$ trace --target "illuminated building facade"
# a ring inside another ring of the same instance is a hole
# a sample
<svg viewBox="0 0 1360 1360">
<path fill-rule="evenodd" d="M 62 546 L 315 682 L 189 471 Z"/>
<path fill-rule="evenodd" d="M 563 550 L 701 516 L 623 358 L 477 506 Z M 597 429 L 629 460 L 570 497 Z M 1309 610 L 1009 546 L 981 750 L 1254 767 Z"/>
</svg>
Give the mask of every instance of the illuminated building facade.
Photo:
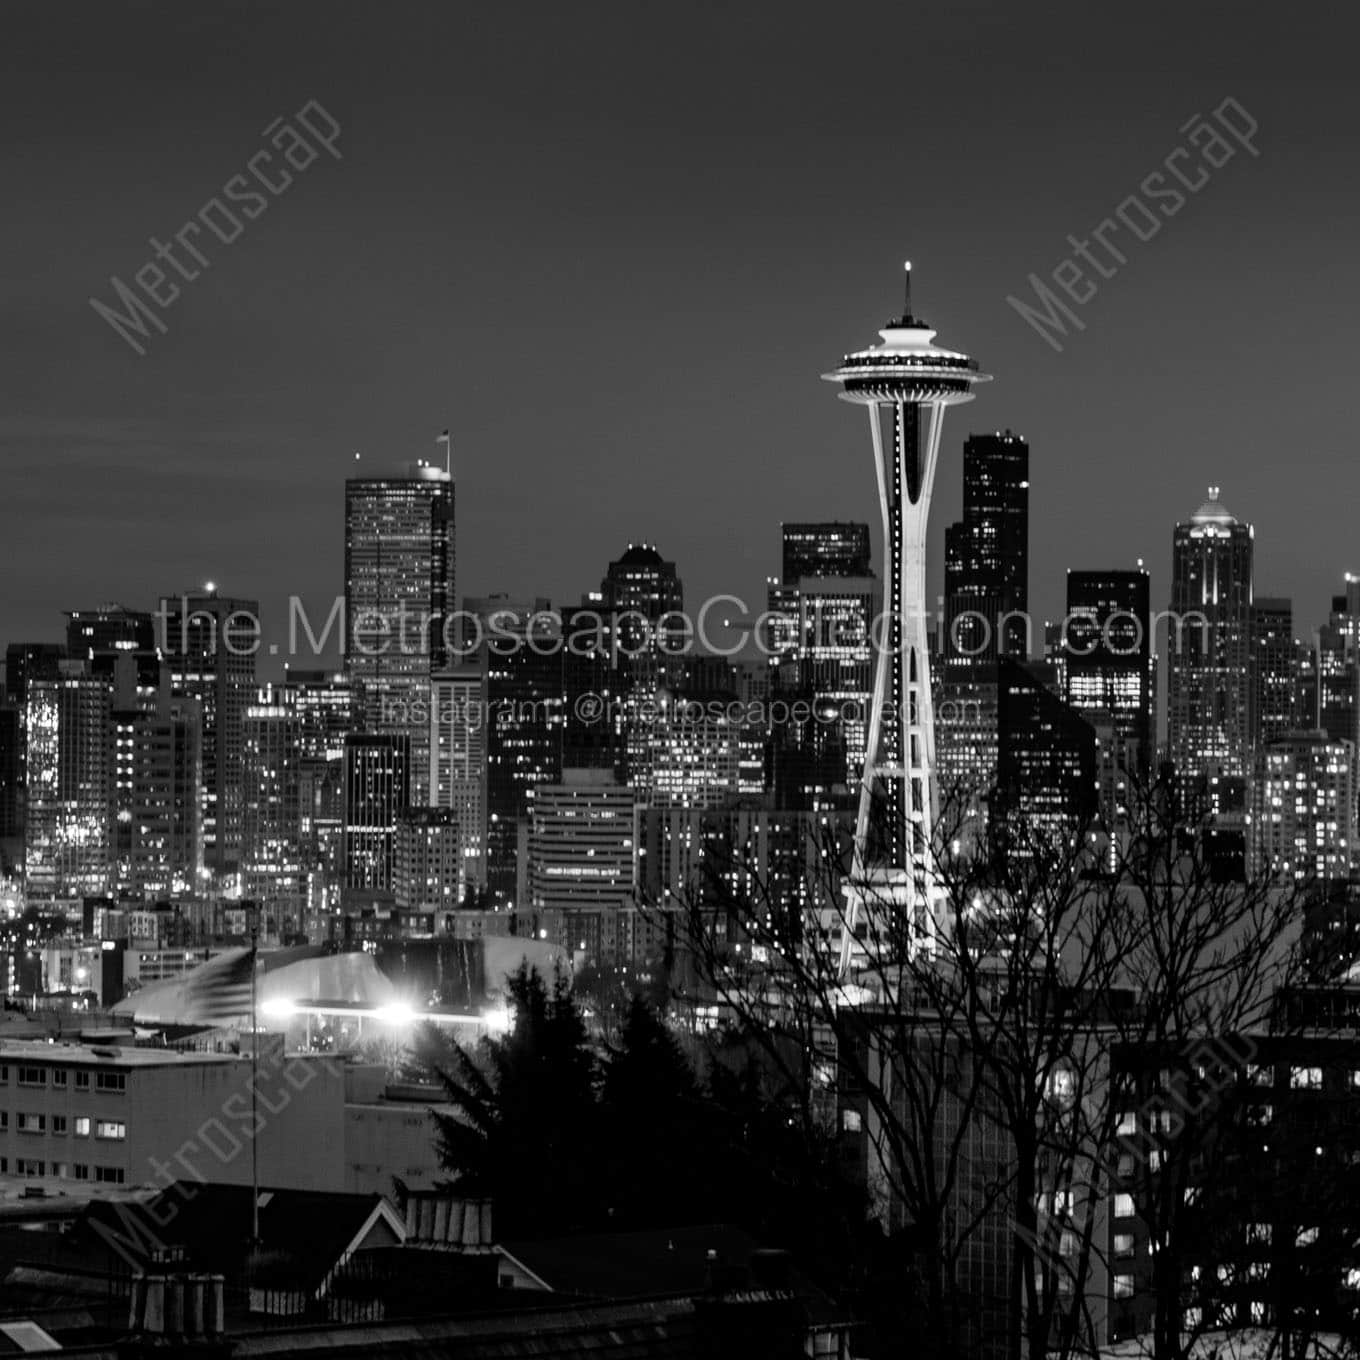
<svg viewBox="0 0 1360 1360">
<path fill-rule="evenodd" d="M 1248 852 L 1253 870 L 1280 874 L 1297 882 L 1339 883 L 1348 880 L 1355 858 L 1354 746 L 1320 731 L 1294 733 L 1267 743 L 1256 757 Z"/>
<path fill-rule="evenodd" d="M 461 816 L 452 808 L 411 808 L 397 820 L 393 888 L 394 908 L 401 935 L 431 935 L 442 930 L 445 920 L 459 908 L 472 881 L 468 876 L 468 863 L 464 855 L 465 835 Z"/>
<path fill-rule="evenodd" d="M 222 596 L 210 587 L 202 591 L 162 598 L 158 618 L 162 655 L 170 670 L 173 695 L 197 702 L 201 716 L 202 798 L 200 817 L 205 869 L 218 874 L 237 871 L 241 861 L 244 806 L 244 712 L 255 696 L 255 656 L 258 645 L 259 602 Z"/>
<path fill-rule="evenodd" d="M 69 900 L 107 893 L 114 875 L 110 812 L 113 804 L 112 688 L 106 680 L 89 674 L 83 662 L 61 661 L 57 679 L 30 679 L 26 687 L 25 723 L 27 735 L 27 812 L 25 834 L 25 888 L 30 900 Z"/>
<path fill-rule="evenodd" d="M 1350 742 L 1353 753 L 1360 752 L 1360 608 L 1360 583 L 1347 574 L 1345 594 L 1333 597 L 1328 622 L 1319 629 L 1316 655 L 1317 667 L 1317 726 L 1335 741 Z"/>
<path fill-rule="evenodd" d="M 1112 825 L 1130 802 L 1130 782 L 1145 784 L 1155 763 L 1149 575 L 1143 569 L 1067 572 L 1067 624 L 1064 642 L 1063 693 L 1068 706 L 1102 728 L 1102 810 Z"/>
<path fill-rule="evenodd" d="M 945 530 L 945 654 L 952 664 L 992 661 L 999 655 L 1026 657 L 1031 648 L 1027 618 L 1029 470 L 1029 445 L 1024 438 L 1008 430 L 1003 433 L 970 435 L 963 446 L 963 518 Z"/>
<path fill-rule="evenodd" d="M 1253 598 L 1253 529 L 1240 521 L 1221 503 L 1217 486 L 1209 488 L 1209 500 L 1174 530 L 1171 615 L 1169 635 L 1168 754 L 1186 788 L 1201 781 L 1243 781 L 1249 770 L 1251 695 L 1251 614 Z"/>
<path fill-rule="evenodd" d="M 1251 732 L 1253 749 L 1258 751 L 1268 743 L 1297 730 L 1312 728 L 1317 717 L 1299 712 L 1297 643 L 1294 635 L 1292 602 L 1288 598 L 1256 597 L 1252 608 L 1251 662 L 1252 697 Z"/>
<path fill-rule="evenodd" d="M 347 897 L 390 894 L 392 889 L 396 831 L 399 816 L 410 806 L 410 745 L 405 735 L 349 734 L 344 743 L 344 817 L 342 839 L 343 886 Z"/>
<path fill-rule="evenodd" d="M 481 621 L 483 644 L 478 655 L 486 669 L 486 786 L 487 820 L 486 885 L 496 902 L 512 903 L 517 886 L 520 827 L 526 826 L 533 788 L 560 780 L 564 725 L 564 666 L 559 627 L 546 598 L 518 601 L 503 596 L 464 600 L 464 610 Z"/>
<path fill-rule="evenodd" d="M 244 772 L 245 806 L 243 833 L 242 890 L 245 897 L 263 904 L 293 931 L 299 930 L 306 891 L 306 868 L 303 851 L 303 724 L 295 693 L 289 686 L 271 686 L 262 687 L 246 710 L 244 733 Z"/>
<path fill-rule="evenodd" d="M 457 607 L 454 482 L 447 471 L 419 461 L 393 476 L 348 479 L 345 494 L 345 669 L 360 691 L 366 730 L 407 738 L 411 754 L 412 802 L 423 805 L 429 802 L 429 676 L 449 663 L 458 644 L 452 616 Z"/>
<path fill-rule="evenodd" d="M 475 661 L 436 674 L 431 680 L 429 804 L 453 814 L 461 830 L 464 881 L 480 889 L 485 886 L 487 841 L 487 674 L 482 662 Z"/>
<path fill-rule="evenodd" d="M 564 768 L 561 783 L 539 785 L 533 792 L 531 824 L 527 835 L 526 892 L 521 895 L 548 940 L 601 961 L 618 958 L 623 914 L 636 904 L 636 812 L 634 791 L 607 770 Z"/>
<path fill-rule="evenodd" d="M 905 313 L 880 331 L 881 344 L 846 356 L 836 371 L 825 376 L 840 385 L 842 399 L 868 407 L 885 542 L 884 626 L 879 637 L 849 904 L 853 932 L 880 935 L 879 921 L 885 916 L 912 941 L 930 938 L 940 903 L 931 863 L 934 820 L 934 726 L 925 599 L 928 514 L 945 408 L 971 399 L 975 383 L 984 380 L 973 359 L 934 346 L 935 332 L 912 314 L 908 265 Z M 841 966 L 852 967 L 854 951 L 847 936 Z"/>
<path fill-rule="evenodd" d="M 998 661 L 998 774 L 994 813 L 1003 832 L 1010 827 L 1013 852 L 1026 854 L 1036 842 L 1041 846 L 1071 845 L 1074 837 L 1084 832 L 1097 807 L 1097 743 L 1094 729 L 1024 665 L 1004 657 Z"/>
<path fill-rule="evenodd" d="M 148 694 L 141 685 L 129 694 L 128 685 L 116 683 L 112 714 L 114 801 L 112 829 L 115 888 L 120 896 L 141 899 L 193 893 L 199 890 L 204 852 L 199 828 L 202 805 L 202 716 L 196 700 L 173 697 L 167 670 L 160 685 Z"/>
<path fill-rule="evenodd" d="M 650 779 L 646 790 L 636 790 L 640 800 L 657 807 L 719 808 L 734 801 L 743 794 L 764 792 L 763 733 L 742 721 L 735 693 L 694 691 L 675 696 L 663 691 L 658 697 L 648 728 L 648 768 Z"/>
</svg>

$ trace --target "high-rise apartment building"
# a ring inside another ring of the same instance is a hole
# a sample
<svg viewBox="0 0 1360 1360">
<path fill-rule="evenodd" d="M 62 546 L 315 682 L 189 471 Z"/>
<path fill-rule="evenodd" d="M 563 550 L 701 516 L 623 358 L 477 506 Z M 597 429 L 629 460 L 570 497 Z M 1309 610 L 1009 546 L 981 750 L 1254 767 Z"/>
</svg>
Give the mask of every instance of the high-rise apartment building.
<svg viewBox="0 0 1360 1360">
<path fill-rule="evenodd" d="M 370 732 L 406 737 L 411 748 L 412 801 L 420 806 L 429 802 L 429 676 L 455 659 L 460 641 L 453 617 L 457 607 L 454 482 L 446 471 L 421 461 L 391 476 L 349 478 L 345 490 L 345 668 L 360 691 L 365 725 Z"/>
</svg>

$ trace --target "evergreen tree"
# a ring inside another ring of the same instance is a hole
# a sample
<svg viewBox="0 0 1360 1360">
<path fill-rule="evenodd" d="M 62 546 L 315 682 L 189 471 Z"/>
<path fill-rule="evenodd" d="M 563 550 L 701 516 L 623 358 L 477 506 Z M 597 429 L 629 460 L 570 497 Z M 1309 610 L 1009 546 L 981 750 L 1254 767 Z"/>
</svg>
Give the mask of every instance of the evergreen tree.
<svg viewBox="0 0 1360 1360">
<path fill-rule="evenodd" d="M 513 1023 L 505 1036 L 484 1039 L 474 1054 L 427 1034 L 426 1057 L 444 1087 L 452 1112 L 435 1111 L 440 1158 L 461 1191 L 492 1198 L 500 1235 L 509 1236 L 548 1235 L 594 1225 L 598 1218 L 601 1144 L 598 1135 L 595 1062 L 568 980 L 558 971 L 550 985 L 525 963 L 507 982 Z"/>
</svg>

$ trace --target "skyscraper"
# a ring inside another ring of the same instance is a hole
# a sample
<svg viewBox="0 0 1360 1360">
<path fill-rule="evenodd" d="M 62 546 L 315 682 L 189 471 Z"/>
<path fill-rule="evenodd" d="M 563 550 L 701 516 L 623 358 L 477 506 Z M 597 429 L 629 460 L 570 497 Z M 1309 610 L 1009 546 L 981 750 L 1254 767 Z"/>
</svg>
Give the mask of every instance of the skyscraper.
<svg viewBox="0 0 1360 1360">
<path fill-rule="evenodd" d="M 289 686 L 264 686 L 247 707 L 244 722 L 244 793 L 242 889 L 246 897 L 264 904 L 281 924 L 286 921 L 294 932 L 300 928 L 306 885 L 306 868 L 303 851 L 303 723 L 295 691 Z"/>
<path fill-rule="evenodd" d="M 1293 731 L 1312 728 L 1316 718 L 1299 712 L 1297 646 L 1293 628 L 1292 602 L 1286 598 L 1256 597 L 1252 612 L 1251 657 L 1251 742 L 1255 750 Z"/>
<path fill-rule="evenodd" d="M 484 642 L 479 656 L 486 669 L 487 697 L 486 758 L 487 839 L 486 885 L 497 903 L 512 903 L 517 888 L 520 826 L 527 824 L 532 789 L 541 784 L 560 780 L 564 724 L 564 660 L 560 627 L 546 598 L 514 602 L 503 595 L 481 600 L 466 600 L 465 610 L 482 620 Z"/>
<path fill-rule="evenodd" d="M 106 604 L 97 609 L 67 612 L 67 656 L 87 662 L 91 674 L 112 678 L 118 657 L 135 658 L 137 683 L 145 690 L 147 700 L 152 701 L 159 686 L 160 672 L 154 616 L 149 612 L 130 610 L 119 604 Z"/>
<path fill-rule="evenodd" d="M 909 263 L 904 313 L 880 331 L 881 343 L 845 357 L 837 371 L 824 376 L 840 385 L 842 399 L 868 407 L 885 542 L 884 636 L 876 639 L 878 653 L 849 899 L 849 926 L 842 942 L 841 967 L 853 968 L 856 932 L 862 922 L 866 938 L 881 938 L 885 928 L 900 941 L 929 939 L 940 899 L 932 867 L 934 816 L 934 729 L 925 605 L 925 564 L 928 514 L 945 408 L 972 399 L 974 384 L 985 379 L 970 357 L 934 346 L 934 331 L 912 315 Z"/>
<path fill-rule="evenodd" d="M 243 818 L 244 716 L 255 693 L 255 657 L 259 639 L 259 602 L 222 596 L 210 585 L 203 590 L 161 599 L 158 615 L 159 645 L 170 671 L 173 695 L 197 702 L 201 716 L 202 794 L 200 829 L 204 844 L 204 864 L 208 870 L 219 874 L 238 870 L 241 858 Z"/>
<path fill-rule="evenodd" d="M 480 659 L 436 673 L 431 680 L 429 805 L 452 813 L 457 821 L 461 842 L 463 884 L 480 889 L 486 885 L 487 828 L 487 675 Z"/>
<path fill-rule="evenodd" d="M 1360 750 L 1360 645 L 1360 584 L 1347 575 L 1345 594 L 1333 596 L 1328 622 L 1319 629 L 1317 654 L 1318 668 L 1318 726 L 1334 740 L 1351 742 L 1353 750 Z"/>
<path fill-rule="evenodd" d="M 819 523 L 786 523 L 782 524 L 782 581 L 791 585 L 806 577 L 841 577 L 864 578 L 872 575 L 869 524 L 854 522 L 823 522 Z"/>
<path fill-rule="evenodd" d="M 998 662 L 998 751 L 997 806 L 992 810 L 1004 834 L 1010 834 L 1013 851 L 1024 855 L 1038 846 L 1060 844 L 1083 832 L 1096 809 L 1097 793 L 1096 735 L 1091 725 L 1022 665 L 1004 657 Z"/>
<path fill-rule="evenodd" d="M 350 734 L 344 742 L 344 819 L 342 845 L 345 897 L 357 903 L 392 894 L 397 822 L 410 804 L 410 746 L 405 735 Z"/>
<path fill-rule="evenodd" d="M 565 769 L 560 784 L 541 784 L 533 792 L 532 820 L 527 842 L 527 903 L 549 940 L 601 962 L 618 957 L 624 913 L 636 903 L 636 813 L 633 791 L 604 769 Z"/>
<path fill-rule="evenodd" d="M 946 584 L 945 655 L 959 662 L 994 660 L 999 654 L 1027 657 L 1031 646 L 1027 619 L 1029 463 L 1029 446 L 1025 439 L 1009 430 L 1003 433 L 972 435 L 963 444 L 963 519 L 947 527 L 945 555 Z"/>
<path fill-rule="evenodd" d="M 121 895 L 144 899 L 199 892 L 203 849 L 199 826 L 202 809 L 202 718 L 197 700 L 173 696 L 168 666 L 162 669 L 160 684 L 149 694 L 139 680 L 145 679 L 144 658 L 128 652 L 115 668 L 112 718 L 114 801 L 112 829 L 113 885 Z"/>
<path fill-rule="evenodd" d="M 1249 771 L 1251 692 L 1250 651 L 1253 590 L 1253 529 L 1233 516 L 1220 501 L 1218 487 L 1210 487 L 1208 501 L 1174 529 L 1169 658 L 1168 741 L 1170 757 L 1186 790 L 1197 783 L 1211 787 L 1220 780 L 1241 781 Z"/>
<path fill-rule="evenodd" d="M 1149 573 L 1139 570 L 1071 571 L 1067 573 L 1067 623 L 1062 670 L 1066 703 L 1081 714 L 1108 714 L 1115 747 L 1111 759 L 1140 780 L 1146 780 L 1154 762 Z"/>
<path fill-rule="evenodd" d="M 769 585 L 768 612 L 772 622 L 766 648 L 780 654 L 775 673 L 783 690 L 796 689 L 790 696 L 811 705 L 817 720 L 799 731 L 791 724 L 774 736 L 787 749 L 792 741 L 806 747 L 803 768 L 814 773 L 817 788 L 829 777 L 831 786 L 857 790 L 862 774 L 873 685 L 872 631 L 878 608 L 879 585 L 872 575 L 867 523 L 787 523 L 783 525 L 782 579 Z M 810 807 L 815 798 L 811 789 L 800 792 L 797 805 Z M 842 767 L 832 775 L 821 749 Z"/>
<path fill-rule="evenodd" d="M 25 835 L 25 883 L 29 901 L 72 899 L 108 892 L 112 877 L 111 811 L 113 807 L 113 735 L 111 725 L 112 686 L 106 679 L 89 675 L 85 662 L 61 660 L 57 677 L 30 679 L 26 685 L 27 777 L 28 802 Z"/>
<path fill-rule="evenodd" d="M 427 805 L 429 792 L 429 676 L 450 662 L 458 645 L 453 616 L 457 607 L 454 481 L 447 472 L 420 460 L 391 476 L 350 478 L 345 487 L 345 668 L 360 690 L 365 725 L 371 732 L 405 736 L 411 745 L 412 802 Z"/>
</svg>

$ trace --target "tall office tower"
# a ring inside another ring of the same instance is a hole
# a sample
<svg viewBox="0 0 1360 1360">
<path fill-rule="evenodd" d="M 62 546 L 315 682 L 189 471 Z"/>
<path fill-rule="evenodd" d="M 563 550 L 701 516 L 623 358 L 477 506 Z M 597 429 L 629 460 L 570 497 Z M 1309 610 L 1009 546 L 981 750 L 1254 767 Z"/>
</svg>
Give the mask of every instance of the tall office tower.
<svg viewBox="0 0 1360 1360">
<path fill-rule="evenodd" d="M 300 767 L 301 845 L 308 886 L 308 935 L 325 936 L 332 911 L 338 904 L 339 888 L 343 875 L 341 852 L 344 799 L 344 739 L 359 726 L 355 692 L 348 674 L 315 669 L 288 670 L 285 688 L 297 710 L 300 726 Z"/>
<path fill-rule="evenodd" d="M 972 435 L 963 444 L 963 518 L 946 529 L 946 578 L 945 655 L 956 663 L 994 660 L 1000 654 L 1023 658 L 1032 650 L 1027 618 L 1029 465 L 1029 446 L 1025 439 L 1008 430 L 1003 433 Z"/>
<path fill-rule="evenodd" d="M 866 938 L 881 936 L 883 918 L 897 917 L 912 940 L 930 938 L 941 899 L 932 866 L 934 814 L 934 729 L 925 605 L 927 521 L 945 408 L 972 399 L 974 384 L 985 379 L 972 359 L 934 346 L 935 332 L 911 314 L 909 265 L 904 313 L 880 331 L 881 344 L 849 355 L 828 379 L 841 385 L 841 398 L 868 407 L 885 547 L 884 636 L 877 638 L 875 679 L 848 905 L 849 925 L 840 957 L 843 970 L 853 966 L 857 934 L 862 924 Z"/>
<path fill-rule="evenodd" d="M 1292 602 L 1287 598 L 1257 597 L 1253 605 L 1251 620 L 1251 740 L 1254 751 L 1291 732 L 1312 727 L 1316 718 L 1298 712 L 1297 644 L 1293 631 Z"/>
<path fill-rule="evenodd" d="M 464 824 L 458 812 L 450 808 L 411 808 L 398 819 L 395 848 L 393 894 L 397 931 L 402 937 L 427 936 L 441 932 L 450 914 L 461 906 L 470 884 L 464 853 Z"/>
<path fill-rule="evenodd" d="M 112 878 L 111 811 L 113 804 L 113 745 L 111 725 L 112 688 L 108 680 L 90 675 L 82 662 L 60 661 L 57 679 L 29 679 L 26 686 L 25 723 L 27 734 L 27 815 L 25 833 L 25 886 L 30 905 L 44 899 L 60 901 L 108 892 Z"/>
<path fill-rule="evenodd" d="M 821 523 L 786 523 L 782 525 L 782 580 L 787 584 L 795 584 L 803 578 L 838 577 L 864 578 L 872 576 L 870 536 L 869 525 L 856 522 L 825 522 Z"/>
<path fill-rule="evenodd" d="M 998 768 L 997 795 L 993 811 L 1003 835 L 1009 835 L 1013 853 L 1026 854 L 1039 845 L 1069 844 L 1084 832 L 1097 807 L 1097 736 L 1090 723 L 1061 700 L 1025 666 L 1003 656 L 998 663 Z"/>
<path fill-rule="evenodd" d="M 525 891 L 520 895 L 548 940 L 602 963 L 619 958 L 622 915 L 636 903 L 636 813 L 633 791 L 606 769 L 564 769 L 561 782 L 535 787 L 527 842 Z"/>
<path fill-rule="evenodd" d="M 877 612 L 879 586 L 870 569 L 869 525 L 853 523 L 783 524 L 783 577 L 770 585 L 768 611 L 772 619 L 779 618 L 767 640 L 789 665 L 778 670 L 782 690 L 792 689 L 817 712 L 817 725 L 800 735 L 814 746 L 834 745 L 844 761 L 844 775 L 833 782 L 856 789 L 861 781 L 873 688 L 872 629 Z M 809 805 L 806 794 L 799 799 L 799 806 Z M 813 767 L 820 769 L 824 762 L 814 759 Z"/>
<path fill-rule="evenodd" d="M 996 662 L 950 668 L 941 666 L 935 708 L 937 810 L 952 837 L 960 823 L 983 817 L 986 803 L 997 780 L 998 739 L 998 676 Z"/>
<path fill-rule="evenodd" d="M 1063 665 L 1064 695 L 1067 705 L 1093 720 L 1100 713 L 1109 715 L 1109 747 L 1102 752 L 1114 771 L 1113 787 L 1108 787 L 1105 812 L 1113 818 L 1119 807 L 1128 807 L 1127 777 L 1145 785 L 1155 762 L 1149 579 L 1146 570 L 1068 571 L 1067 576 L 1067 623 Z"/>
<path fill-rule="evenodd" d="M 16 861 L 20 852 L 14 842 L 21 840 L 23 832 L 22 812 L 21 753 L 22 711 L 18 705 L 6 697 L 0 700 L 0 876 L 6 875 L 11 857 Z"/>
<path fill-rule="evenodd" d="M 202 591 L 162 598 L 157 618 L 158 644 L 171 673 L 172 693 L 198 702 L 202 721 L 202 803 L 199 828 L 204 842 L 203 862 L 209 873 L 222 874 L 236 871 L 240 865 L 242 843 L 244 714 L 255 693 L 255 655 L 258 648 L 258 601 L 221 596 L 210 585 Z"/>
<path fill-rule="evenodd" d="M 114 804 L 112 828 L 115 888 L 120 896 L 143 900 L 197 892 L 201 886 L 202 840 L 199 830 L 202 793 L 202 719 L 197 701 L 173 696 L 168 668 L 162 670 L 161 683 L 148 695 L 142 658 L 128 652 L 114 668 L 112 708 Z"/>
<path fill-rule="evenodd" d="M 1337 883 L 1347 881 L 1355 860 L 1354 747 L 1347 741 L 1337 741 L 1322 731 L 1293 733 L 1267 743 L 1257 754 L 1248 843 L 1253 871 L 1278 873 L 1297 882 Z"/>
<path fill-rule="evenodd" d="M 645 790 L 634 789 L 638 801 L 657 807 L 687 807 L 717 809 L 730 805 L 743 795 L 760 794 L 764 790 L 763 731 L 743 721 L 734 692 L 694 691 L 678 696 L 661 695 L 649 726 L 649 783 Z"/>
<path fill-rule="evenodd" d="M 294 687 L 267 685 L 259 689 L 245 713 L 244 732 L 242 890 L 245 897 L 264 906 L 286 934 L 299 932 L 306 897 L 307 873 L 303 842 L 304 802 L 303 749 L 303 721 Z"/>
<path fill-rule="evenodd" d="M 458 820 L 462 842 L 462 858 L 466 883 L 479 890 L 485 887 L 487 843 L 487 673 L 480 659 L 433 675 L 431 683 L 429 805 L 452 812 Z"/>
<path fill-rule="evenodd" d="M 503 595 L 464 601 L 464 612 L 481 621 L 483 642 L 479 655 L 486 668 L 487 698 L 486 759 L 487 830 L 486 885 L 496 903 L 508 904 L 514 901 L 518 879 L 518 851 L 521 825 L 527 825 L 532 789 L 542 783 L 557 783 L 561 775 L 564 726 L 564 661 L 560 625 L 547 598 L 517 601 Z"/>
<path fill-rule="evenodd" d="M 1253 598 L 1253 528 L 1234 517 L 1219 500 L 1219 489 L 1211 486 L 1207 502 L 1174 529 L 1171 611 L 1169 638 L 1168 749 L 1189 808 L 1218 816 L 1234 798 L 1233 786 L 1242 785 L 1249 773 L 1251 694 L 1251 613 Z"/>
<path fill-rule="evenodd" d="M 1354 750 L 1360 751 L 1360 648 L 1356 645 L 1360 632 L 1360 585 L 1347 574 L 1345 594 L 1334 596 L 1328 622 L 1319 629 L 1317 653 L 1318 726 L 1334 740 L 1350 741 Z"/>
<path fill-rule="evenodd" d="M 6 649 L 5 666 L 5 690 L 7 702 L 17 711 L 17 746 L 10 759 L 16 771 L 12 806 L 13 828 L 9 836 L 22 839 L 24 832 L 26 797 L 26 710 L 27 685 L 31 679 L 41 678 L 52 679 L 59 675 L 59 662 L 66 656 L 64 646 L 50 643 L 10 643 Z"/>
<path fill-rule="evenodd" d="M 345 668 L 361 691 L 365 724 L 368 731 L 407 737 L 412 755 L 412 803 L 423 806 L 429 802 L 429 676 L 456 658 L 454 615 L 457 608 L 454 482 L 447 472 L 419 461 L 395 476 L 348 479 L 345 494 Z"/>
<path fill-rule="evenodd" d="M 682 611 L 684 606 L 683 584 L 678 577 L 675 564 L 664 560 L 653 544 L 630 544 L 620 558 L 610 563 L 600 587 L 600 604 L 606 612 L 637 617 L 623 624 L 623 641 L 633 648 L 648 635 L 641 625 L 643 621 L 654 629 L 668 615 Z M 674 620 L 666 631 L 668 637 L 675 635 Z"/>
<path fill-rule="evenodd" d="M 161 664 L 157 649 L 155 617 L 148 611 L 134 611 L 118 604 L 106 604 L 96 609 L 67 612 L 67 655 L 72 659 L 85 661 L 91 674 L 112 679 L 119 659 L 130 657 L 135 661 L 135 685 L 148 705 L 155 706 L 160 685 Z"/>
<path fill-rule="evenodd" d="M 404 734 L 351 734 L 344 739 L 344 820 L 342 836 L 343 885 L 346 898 L 354 902 L 392 894 L 397 821 L 410 805 L 410 743 Z"/>
<path fill-rule="evenodd" d="M 713 914 L 723 925 L 729 947 L 743 942 L 752 920 L 774 915 L 787 921 L 821 918 L 829 931 L 840 926 L 835 875 L 828 870 L 854 838 L 854 810 L 832 815 L 806 810 L 783 810 L 750 802 L 717 812 L 678 808 L 649 808 L 640 813 L 638 874 L 641 899 L 648 907 L 636 913 L 631 942 L 631 960 L 640 967 L 667 947 L 684 949 L 686 915 L 697 908 Z"/>
</svg>

